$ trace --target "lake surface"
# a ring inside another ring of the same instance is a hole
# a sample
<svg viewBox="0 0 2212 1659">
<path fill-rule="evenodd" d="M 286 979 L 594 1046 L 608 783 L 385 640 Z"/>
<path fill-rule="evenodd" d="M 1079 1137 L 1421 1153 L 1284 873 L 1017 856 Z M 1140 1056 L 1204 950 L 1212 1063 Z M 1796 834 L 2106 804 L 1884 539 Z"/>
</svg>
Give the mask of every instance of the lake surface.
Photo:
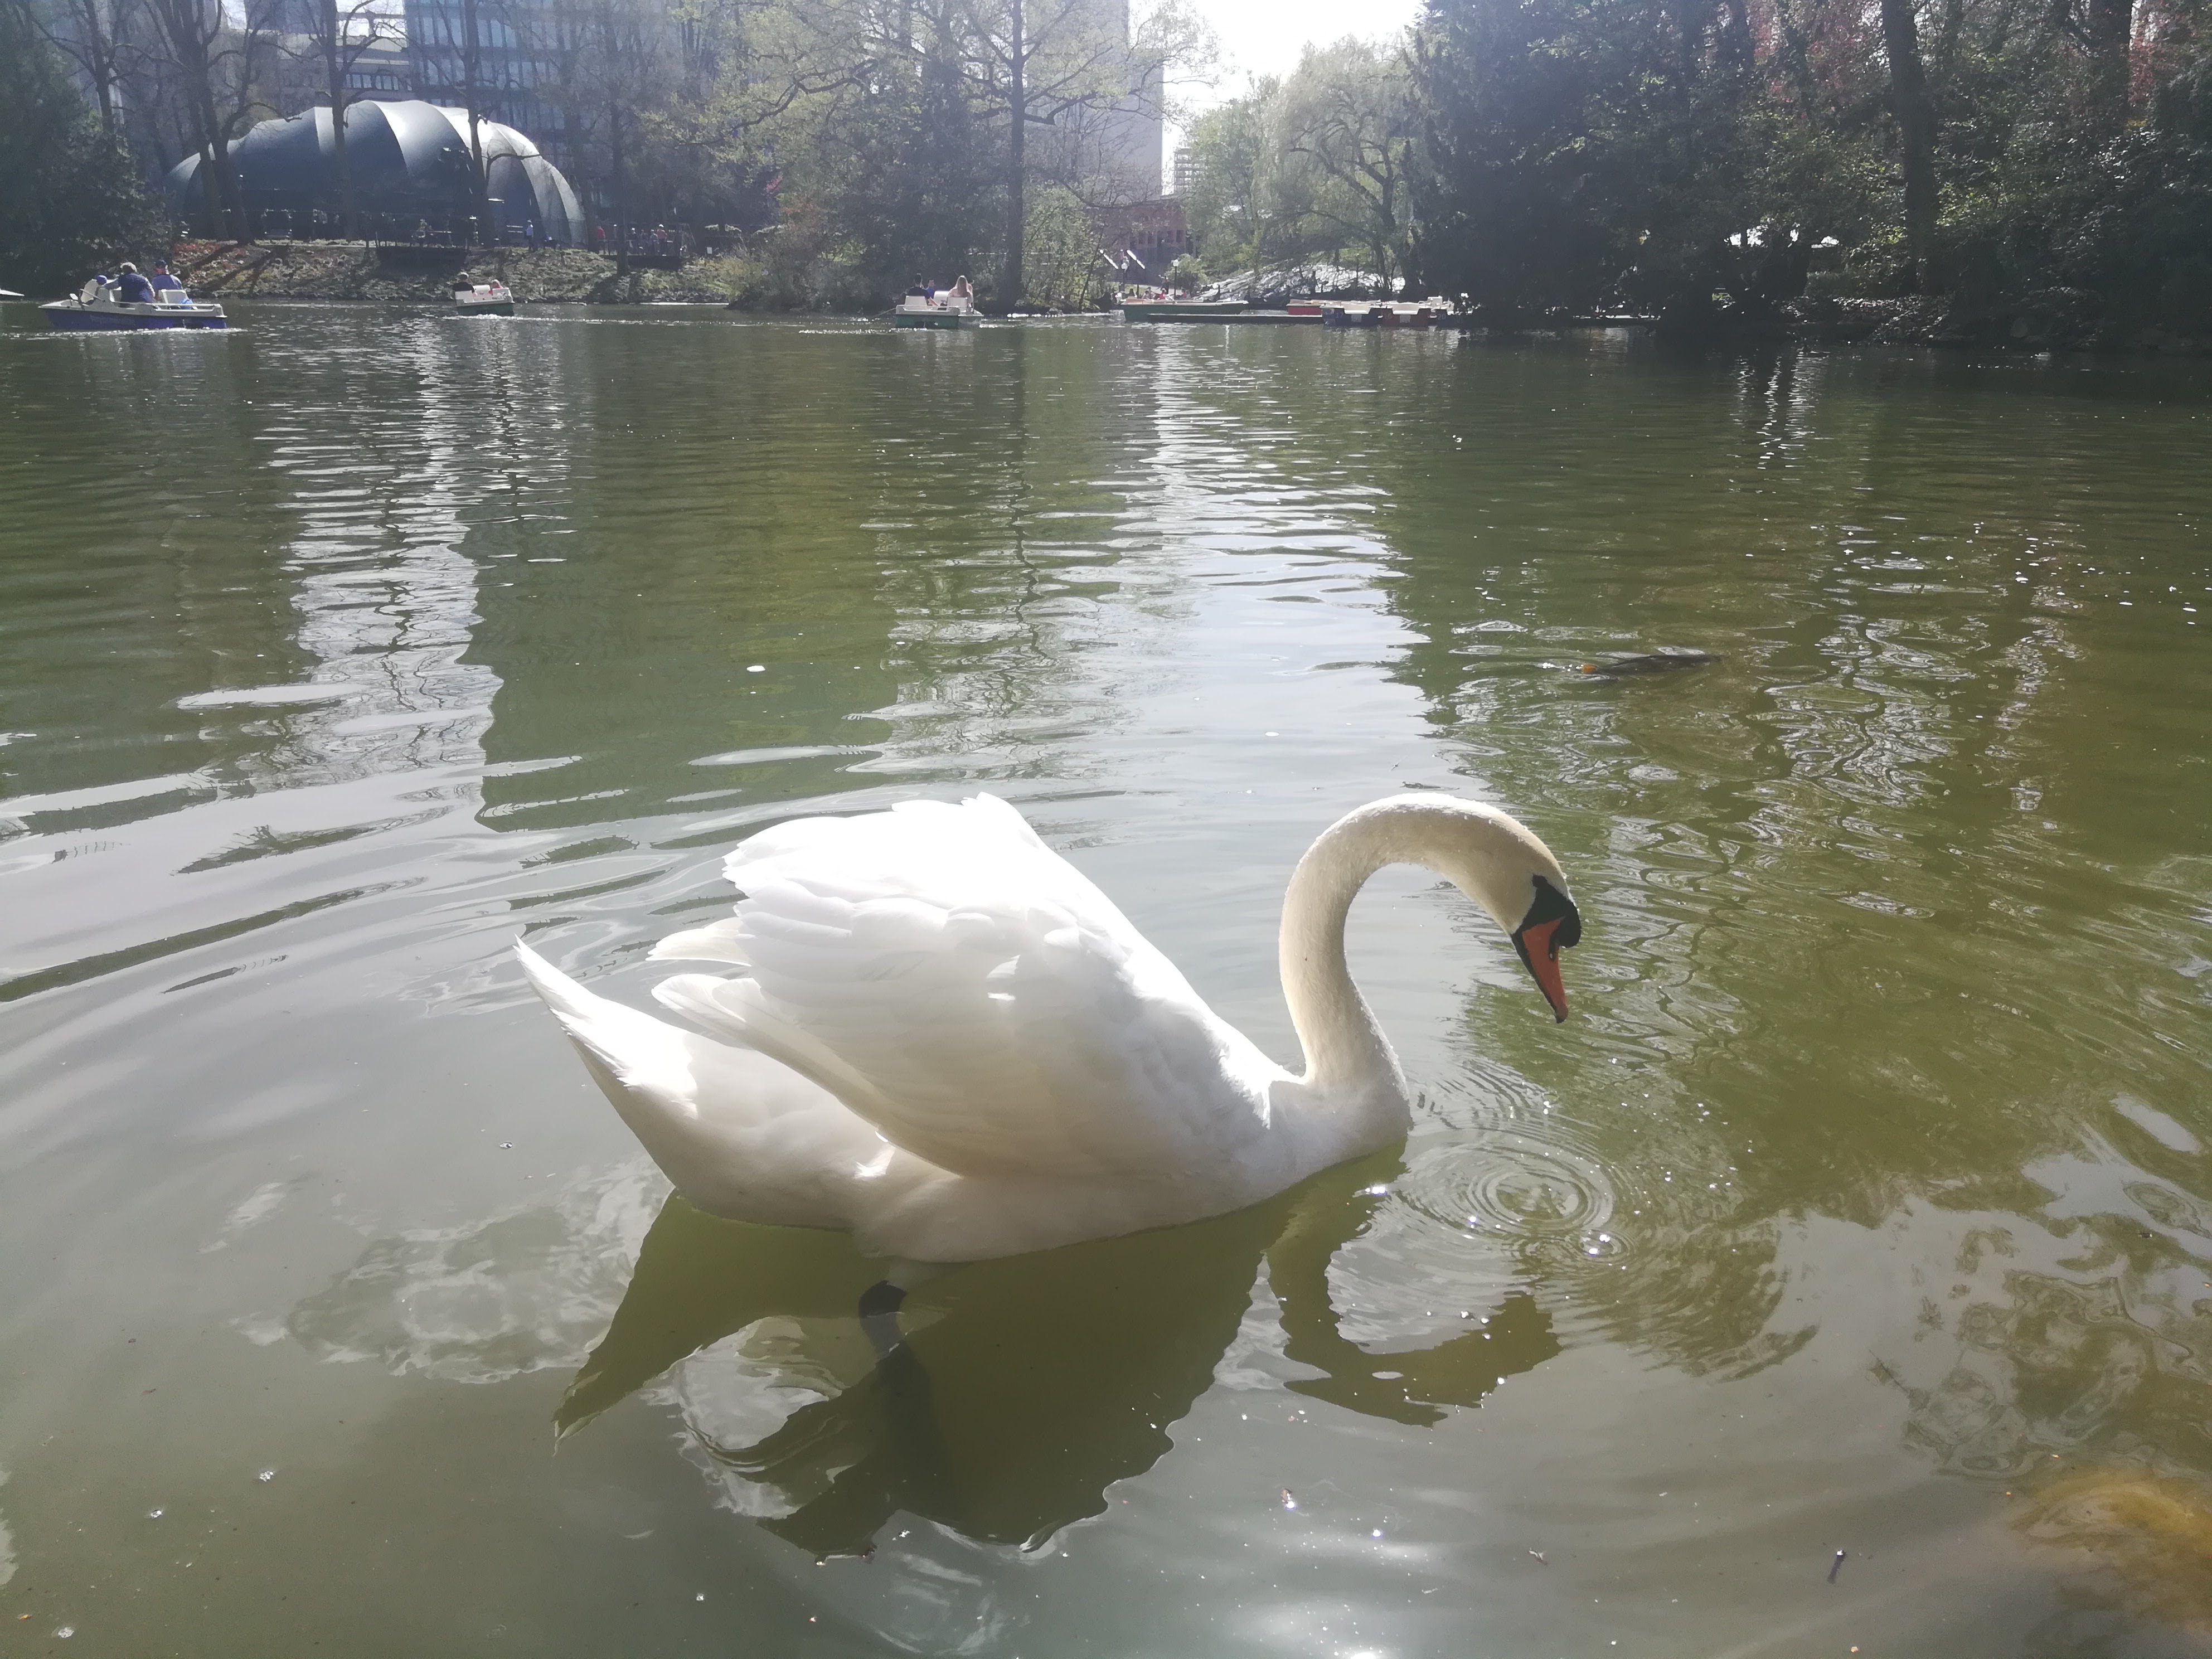
<svg viewBox="0 0 2212 1659">
<path fill-rule="evenodd" d="M 2174 366 L 1875 352 L 1683 357 L 1621 332 L 1525 342 L 1066 322 L 932 335 L 658 309 L 457 321 L 416 310 L 240 305 L 234 337 L 45 337 L 23 307 L 0 319 L 0 1651 L 125 1655 L 1431 1656 L 2169 1655 L 2212 1644 L 2212 687 L 2207 377 Z M 648 1006 L 651 941 L 726 907 L 720 854 L 765 824 L 988 787 L 1012 800 L 1266 1048 L 1295 1059 L 1273 967 L 1277 904 L 1297 853 L 1340 811 L 1418 786 L 1504 805 L 1560 855 L 1587 922 L 1558 1026 L 1486 919 L 1425 875 L 1388 872 L 1354 911 L 1352 962 L 1424 1097 L 1407 1145 L 1220 1221 L 964 1271 L 915 1298 L 926 1401 L 882 1387 L 849 1304 L 872 1273 L 836 1239 L 713 1222 L 672 1200 L 511 964 L 519 935 L 611 996 Z M 1578 665 L 1668 646 L 1720 653 L 1703 670 L 1615 681 Z"/>
</svg>

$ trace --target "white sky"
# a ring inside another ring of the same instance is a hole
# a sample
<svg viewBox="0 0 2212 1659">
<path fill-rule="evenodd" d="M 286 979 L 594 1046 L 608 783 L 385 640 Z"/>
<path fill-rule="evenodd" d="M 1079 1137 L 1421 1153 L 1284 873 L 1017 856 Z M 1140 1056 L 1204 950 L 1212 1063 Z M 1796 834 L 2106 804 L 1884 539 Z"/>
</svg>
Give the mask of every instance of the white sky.
<svg viewBox="0 0 2212 1659">
<path fill-rule="evenodd" d="M 1375 40 L 1392 35 L 1414 20 L 1422 0 L 1192 0 L 1195 9 L 1214 31 L 1221 47 L 1221 73 L 1211 87 L 1177 85 L 1174 95 L 1202 109 L 1240 94 L 1251 77 L 1262 75 L 1285 76 L 1296 68 L 1306 44 L 1329 44 L 1351 33 Z M 1166 136 L 1166 162 L 1171 170 L 1174 149 L 1182 138 L 1181 131 L 1171 125 Z"/>
<path fill-rule="evenodd" d="M 1226 76 L 1203 100 L 1215 103 L 1240 92 L 1248 76 L 1257 75 L 1285 76 L 1296 68 L 1304 45 L 1330 43 L 1351 34 L 1376 40 L 1393 33 L 1412 21 L 1419 9 L 1419 0 L 1193 0 L 1194 9 L 1212 27 L 1221 44 Z"/>
</svg>

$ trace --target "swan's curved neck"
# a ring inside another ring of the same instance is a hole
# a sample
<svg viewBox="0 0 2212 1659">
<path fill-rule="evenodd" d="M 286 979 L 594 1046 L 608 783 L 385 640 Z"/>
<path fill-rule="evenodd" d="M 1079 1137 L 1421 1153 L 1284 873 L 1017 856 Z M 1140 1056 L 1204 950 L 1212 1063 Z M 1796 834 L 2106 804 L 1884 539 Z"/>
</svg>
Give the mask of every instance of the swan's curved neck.
<svg viewBox="0 0 2212 1659">
<path fill-rule="evenodd" d="M 1345 957 L 1345 925 L 1352 900 L 1368 878 L 1384 866 L 1404 861 L 1431 869 L 1475 897 L 1491 890 L 1527 852 L 1516 840 L 1534 841 L 1503 815 L 1462 801 L 1401 798 L 1358 809 L 1324 832 L 1299 862 L 1286 892 L 1280 933 L 1280 969 L 1285 997 L 1306 1057 L 1305 1085 L 1333 1103 L 1403 1114 L 1407 1093 L 1396 1057 L 1350 976 Z M 1497 903 L 1485 901 L 1495 917 Z"/>
<path fill-rule="evenodd" d="M 1402 1107 L 1407 1090 L 1395 1054 L 1349 974 L 1345 951 L 1345 927 L 1352 899 L 1379 868 L 1404 856 L 1397 846 L 1404 838 L 1375 818 L 1356 814 L 1326 830 L 1299 861 L 1286 890 L 1279 936 L 1279 965 L 1284 993 L 1307 1062 L 1302 1081 L 1318 1094 L 1338 1100 L 1361 1100 L 1377 1096 Z"/>
</svg>

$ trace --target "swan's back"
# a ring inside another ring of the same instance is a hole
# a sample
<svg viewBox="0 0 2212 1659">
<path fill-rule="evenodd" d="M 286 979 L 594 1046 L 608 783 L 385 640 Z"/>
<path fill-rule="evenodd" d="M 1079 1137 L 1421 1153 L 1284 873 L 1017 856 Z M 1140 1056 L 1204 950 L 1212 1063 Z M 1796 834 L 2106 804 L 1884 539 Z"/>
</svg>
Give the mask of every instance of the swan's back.
<svg viewBox="0 0 2212 1659">
<path fill-rule="evenodd" d="M 894 1143 L 947 1170 L 973 1176 L 1170 1176 L 1230 1161 L 1265 1133 L 1267 1061 L 1208 1010 L 1178 972 L 1092 884 L 1043 844 L 1012 805 L 981 795 L 958 805 L 921 800 L 864 817 L 799 819 L 760 833 L 727 856 L 726 872 L 742 894 L 734 921 L 673 942 L 661 954 L 699 954 L 742 964 L 738 976 L 680 975 L 659 988 L 663 1002 L 766 1051 L 828 1088 Z"/>
</svg>

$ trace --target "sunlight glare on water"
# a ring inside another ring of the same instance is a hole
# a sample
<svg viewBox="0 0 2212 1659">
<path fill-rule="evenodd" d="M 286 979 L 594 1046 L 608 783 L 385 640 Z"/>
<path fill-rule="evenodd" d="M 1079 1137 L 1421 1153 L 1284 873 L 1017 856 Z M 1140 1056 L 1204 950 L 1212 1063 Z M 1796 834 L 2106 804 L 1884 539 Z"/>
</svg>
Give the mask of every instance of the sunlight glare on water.
<svg viewBox="0 0 2212 1659">
<path fill-rule="evenodd" d="M 557 311 L 471 324 L 393 308 L 242 305 L 233 338 L 50 338 L 0 316 L 0 1613 L 88 1652 L 979 1654 L 2168 1654 L 2212 1633 L 2212 1109 L 2204 1085 L 2212 966 L 2203 377 L 2173 366 L 1873 352 L 1683 357 L 1618 331 L 1521 342 L 1065 322 L 934 335 L 678 312 Z M 1298 852 L 1340 811 L 1413 787 L 1506 805 L 1560 855 L 1587 922 L 1556 1026 L 1490 921 L 1425 874 L 1385 872 L 1353 913 L 1352 963 L 1423 1097 L 1411 1140 L 1249 1212 L 953 1274 L 909 1304 L 925 1403 L 879 1374 L 851 1309 L 873 1272 L 837 1239 L 713 1222 L 673 1200 L 511 965 L 518 936 L 606 994 L 645 1006 L 653 940 L 727 907 L 720 854 L 766 824 L 987 787 L 1007 797 L 1271 1054 L 1294 1058 L 1273 967 L 1278 904 Z M 1578 669 L 1668 647 L 1717 653 L 1710 667 L 1621 678 Z"/>
</svg>

